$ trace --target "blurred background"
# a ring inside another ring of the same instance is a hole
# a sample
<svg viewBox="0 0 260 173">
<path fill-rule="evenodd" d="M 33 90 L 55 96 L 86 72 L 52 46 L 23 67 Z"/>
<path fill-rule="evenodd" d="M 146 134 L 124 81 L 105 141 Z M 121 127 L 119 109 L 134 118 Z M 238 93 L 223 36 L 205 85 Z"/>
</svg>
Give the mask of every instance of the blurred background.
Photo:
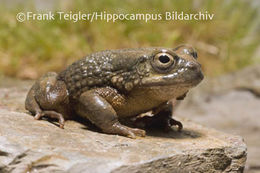
<svg viewBox="0 0 260 173">
<path fill-rule="evenodd" d="M 260 62 L 260 58 L 259 54 L 260 50 L 259 44 L 260 40 L 260 24 L 259 16 L 260 10 L 258 1 L 234 0 L 228 1 L 220 0 L 200 1 L 182 0 L 184 1 L 158 0 L 146 1 L 130 0 L 126 1 L 112 0 L 89 1 L 85 0 L 77 0 L 73 1 L 65 0 L 47 0 L 43 1 L 39 0 L 26 1 L 22 0 L 0 0 L 0 61 L 0 74 L 15 77 L 27 79 L 33 79 L 48 71 L 59 71 L 72 62 L 91 52 L 107 49 L 116 49 L 132 47 L 144 47 L 155 46 L 174 47 L 179 44 L 188 43 L 192 45 L 198 50 L 203 69 L 206 74 L 210 76 L 215 76 L 228 72 L 237 70 L 254 63 Z M 112 13 L 163 13 L 166 11 L 182 11 L 189 13 L 204 11 L 215 14 L 213 21 L 150 21 L 146 23 L 143 21 L 120 21 L 114 22 L 96 21 L 92 23 L 83 21 L 75 23 L 71 21 L 62 21 L 58 20 L 52 21 L 28 21 L 21 23 L 17 22 L 15 17 L 17 13 L 23 11 L 44 12 L 49 11 L 57 11 L 89 12 L 98 11 L 106 11 Z"/>
<path fill-rule="evenodd" d="M 260 64 L 260 0 L 211 0 L 207 1 L 199 0 L 184 0 L 180 1 L 174 0 L 143 0 L 129 0 L 125 1 L 115 0 L 101 0 L 97 1 L 83 0 L 70 1 L 66 0 L 33 0 L 29 1 L 21 0 L 0 0 L 0 87 L 9 86 L 7 79 L 14 78 L 21 80 L 28 79 L 32 80 L 37 78 L 48 71 L 60 71 L 73 62 L 89 53 L 106 49 L 114 49 L 159 46 L 166 47 L 175 47 L 180 44 L 187 43 L 195 47 L 198 51 L 199 59 L 206 77 L 203 83 L 192 92 L 180 107 L 176 111 L 177 117 L 188 118 L 201 124 L 226 132 L 243 136 L 248 146 L 248 159 L 246 171 L 251 172 L 260 171 L 260 123 L 258 119 L 260 115 Z M 76 13 L 80 11 L 87 13 L 97 11 L 106 11 L 112 13 L 163 13 L 167 11 L 176 11 L 188 13 L 195 13 L 201 11 L 214 14 L 214 19 L 206 21 L 147 21 L 119 21 L 115 22 L 97 21 L 92 22 L 80 21 L 76 23 L 62 20 L 46 21 L 38 21 L 32 20 L 21 23 L 16 21 L 16 13 L 27 11 L 37 12 L 60 11 L 68 12 L 72 11 Z M 11 84 L 16 85 L 16 81 Z"/>
</svg>

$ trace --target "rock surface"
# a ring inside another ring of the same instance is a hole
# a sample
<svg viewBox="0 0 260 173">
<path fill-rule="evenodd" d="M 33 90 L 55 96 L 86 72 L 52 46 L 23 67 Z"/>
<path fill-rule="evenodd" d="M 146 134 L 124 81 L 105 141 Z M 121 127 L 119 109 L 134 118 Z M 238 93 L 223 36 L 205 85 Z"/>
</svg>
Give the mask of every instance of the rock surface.
<svg viewBox="0 0 260 173">
<path fill-rule="evenodd" d="M 136 140 L 114 135 L 107 135 L 91 130 L 87 126 L 74 121 L 67 121 L 65 125 L 65 129 L 60 129 L 53 123 L 46 121 L 37 121 L 31 116 L 24 111 L 23 104 L 25 95 L 28 90 L 28 84 L 23 84 L 18 87 L 0 88 L 0 172 L 12 172 L 17 173 L 30 171 L 31 172 L 71 172 L 75 173 L 84 172 L 100 172 L 104 173 L 109 172 L 117 173 L 126 172 L 233 172 L 241 172 L 245 166 L 246 156 L 246 146 L 241 137 L 230 135 L 206 128 L 193 123 L 186 119 L 182 120 L 185 129 L 181 133 L 173 131 L 167 134 L 157 131 L 149 131 L 147 137 L 135 139 Z"/>
<path fill-rule="evenodd" d="M 239 135 L 243 137 L 248 147 L 248 154 L 247 165 L 245 171 L 252 173 L 260 172 L 260 162 L 259 164 L 260 156 L 260 123 L 259 119 L 260 111 L 260 64 L 249 67 L 250 66 L 240 71 L 229 74 L 213 79 L 206 79 L 202 84 L 195 88 L 188 94 L 186 99 L 181 103 L 175 112 L 175 116 L 190 119 L 205 126 L 210 127 L 226 132 L 230 134 Z"/>
</svg>

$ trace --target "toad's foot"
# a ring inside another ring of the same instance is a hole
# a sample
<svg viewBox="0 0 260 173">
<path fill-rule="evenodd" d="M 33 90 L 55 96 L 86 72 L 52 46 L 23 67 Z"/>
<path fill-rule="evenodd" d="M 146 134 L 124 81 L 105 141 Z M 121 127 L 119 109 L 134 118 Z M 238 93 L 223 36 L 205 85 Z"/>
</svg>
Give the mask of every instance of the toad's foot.
<svg viewBox="0 0 260 173">
<path fill-rule="evenodd" d="M 162 116 L 157 114 L 151 117 L 149 116 L 145 116 L 141 118 L 136 119 L 135 124 L 140 127 L 147 128 L 151 128 L 149 129 L 155 128 L 162 129 L 167 132 L 171 131 L 172 130 L 172 126 L 177 126 L 178 131 L 181 131 L 183 128 L 183 126 L 181 122 L 174 119 L 168 116 Z"/>
<path fill-rule="evenodd" d="M 177 126 L 179 132 L 180 131 L 183 129 L 183 126 L 181 122 L 176 120 L 172 118 L 173 106 L 171 102 L 168 102 L 161 105 L 157 108 L 153 110 L 152 114 L 154 115 L 152 116 L 144 116 L 140 118 L 137 118 L 136 121 L 137 126 L 140 126 L 146 128 L 158 128 L 163 129 L 163 130 L 168 132 L 168 131 L 172 130 L 172 126 Z"/>
<path fill-rule="evenodd" d="M 134 139 L 136 138 L 136 136 L 144 137 L 146 134 L 147 133 L 143 130 L 136 128 L 131 128 L 123 125 L 118 122 L 116 122 L 112 127 L 110 131 L 110 128 L 106 130 L 104 130 L 108 133 L 116 133 L 120 134 L 121 132 L 121 134 Z"/>
<path fill-rule="evenodd" d="M 47 117 L 58 119 L 60 128 L 62 128 L 63 130 L 65 121 L 63 115 L 57 112 L 53 111 L 43 111 L 39 113 L 38 113 L 33 117 L 37 120 L 38 120 L 42 117 L 44 116 Z"/>
<path fill-rule="evenodd" d="M 176 120 L 172 118 L 170 119 L 169 120 L 170 127 L 174 125 L 178 126 L 178 131 L 181 131 L 183 128 L 183 126 L 181 122 Z"/>
</svg>

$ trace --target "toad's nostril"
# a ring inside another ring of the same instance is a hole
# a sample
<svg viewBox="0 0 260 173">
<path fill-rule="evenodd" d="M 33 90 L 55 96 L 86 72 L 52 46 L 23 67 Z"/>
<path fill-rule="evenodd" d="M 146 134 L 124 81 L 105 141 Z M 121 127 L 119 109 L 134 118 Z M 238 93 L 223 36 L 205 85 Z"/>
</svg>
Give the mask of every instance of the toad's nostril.
<svg viewBox="0 0 260 173">
<path fill-rule="evenodd" d="M 187 62 L 186 65 L 186 67 L 192 70 L 198 70 L 200 67 L 200 65 L 194 62 Z"/>
</svg>

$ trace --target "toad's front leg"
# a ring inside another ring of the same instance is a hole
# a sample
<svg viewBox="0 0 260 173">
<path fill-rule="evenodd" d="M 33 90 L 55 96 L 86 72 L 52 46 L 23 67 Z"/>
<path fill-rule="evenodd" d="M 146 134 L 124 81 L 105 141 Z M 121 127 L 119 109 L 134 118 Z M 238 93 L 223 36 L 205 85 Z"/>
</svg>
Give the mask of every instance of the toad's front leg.
<svg viewBox="0 0 260 173">
<path fill-rule="evenodd" d="M 178 127 L 178 131 L 181 131 L 183 127 L 182 123 L 172 118 L 173 108 L 173 103 L 170 101 L 167 102 L 161 105 L 152 111 L 153 116 L 146 116 L 136 119 L 136 123 L 138 126 L 138 124 L 145 127 L 146 128 L 158 128 L 162 129 L 166 131 L 170 131 L 172 126 L 176 126 Z"/>
<path fill-rule="evenodd" d="M 135 128 L 131 128 L 123 125 L 118 121 L 117 113 L 116 112 L 108 101 L 95 91 L 95 89 L 92 89 L 81 94 L 78 100 L 78 104 L 75 105 L 75 110 L 80 117 L 86 118 L 89 120 L 103 131 L 103 132 L 111 134 L 116 134 L 129 137 L 132 138 L 136 138 L 136 136 L 145 136 L 145 131 L 140 129 Z"/>
</svg>

